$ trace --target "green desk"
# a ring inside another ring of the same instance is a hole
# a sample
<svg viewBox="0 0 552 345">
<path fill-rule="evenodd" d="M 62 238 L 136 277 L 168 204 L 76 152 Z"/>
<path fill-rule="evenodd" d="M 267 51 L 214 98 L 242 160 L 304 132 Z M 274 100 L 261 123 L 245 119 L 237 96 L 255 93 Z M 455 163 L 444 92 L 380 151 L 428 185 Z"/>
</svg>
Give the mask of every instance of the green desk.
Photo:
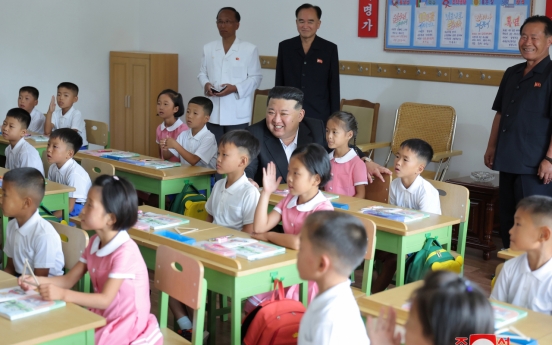
<svg viewBox="0 0 552 345">
<path fill-rule="evenodd" d="M 42 153 L 47 149 L 47 142 L 36 142 L 35 140 L 29 139 L 24 139 L 30 144 L 37 149 L 38 153 L 39 153 L 40 157 L 42 157 Z M 0 154 L 1 156 L 5 156 L 5 150 L 9 144 L 8 140 L 7 140 L 0 135 Z"/>
</svg>

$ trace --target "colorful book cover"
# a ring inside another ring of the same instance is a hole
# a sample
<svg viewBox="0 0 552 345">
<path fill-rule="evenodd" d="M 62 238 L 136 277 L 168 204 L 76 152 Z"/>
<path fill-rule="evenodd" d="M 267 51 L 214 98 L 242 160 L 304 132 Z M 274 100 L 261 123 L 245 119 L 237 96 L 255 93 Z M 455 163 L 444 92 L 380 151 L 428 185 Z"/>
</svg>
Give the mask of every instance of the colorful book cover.
<svg viewBox="0 0 552 345">
<path fill-rule="evenodd" d="M 156 230 L 173 227 L 183 224 L 189 223 L 189 220 L 182 218 L 173 217 L 168 215 L 162 215 L 150 212 L 147 212 L 138 218 L 138 222 L 134 226 L 135 229 L 146 230 L 153 229 L 151 230 Z"/>
<path fill-rule="evenodd" d="M 97 157 L 100 157 L 106 154 L 106 152 L 105 150 L 79 150 L 79 153 L 81 153 Z M 113 150 L 108 150 L 107 152 L 111 153 L 112 151 Z"/>
<path fill-rule="evenodd" d="M 258 240 L 251 238 L 234 237 L 229 239 L 225 242 L 220 243 L 223 247 L 228 248 L 233 248 L 241 246 L 247 245 L 258 242 Z"/>
<path fill-rule="evenodd" d="M 17 287 L 6 288 L 4 289 L 0 289 L 0 302 L 4 302 L 10 300 L 21 298 L 25 296 L 38 295 L 38 294 L 39 293 L 34 290 L 30 290 L 26 291 L 17 286 Z"/>
<path fill-rule="evenodd" d="M 39 294 L 35 294 L 33 295 L 27 295 L 21 296 L 17 299 L 7 300 L 9 301 L 0 302 L 0 316 L 10 320 L 16 320 L 61 307 L 67 304 L 63 301 L 44 301 Z"/>
<path fill-rule="evenodd" d="M 156 169 L 164 169 L 176 167 L 180 167 L 182 163 L 177 162 L 163 161 L 148 161 L 143 165 L 146 167 Z"/>
<path fill-rule="evenodd" d="M 427 213 L 419 211 L 403 209 L 399 208 L 391 208 L 380 206 L 371 206 L 373 207 L 363 208 L 360 211 L 361 213 L 375 216 L 390 219 L 396 221 L 407 223 L 429 217 L 430 215 Z"/>
<path fill-rule="evenodd" d="M 504 305 L 493 302 L 491 302 L 494 311 L 495 321 L 495 329 L 499 329 L 518 320 L 523 318 L 527 316 L 527 311 Z"/>
<path fill-rule="evenodd" d="M 111 152 L 103 154 L 100 157 L 109 159 L 118 160 L 125 158 L 129 158 L 141 156 L 137 153 L 130 152 L 124 151 L 118 151 L 116 152 Z"/>
<path fill-rule="evenodd" d="M 26 139 L 30 139 L 35 141 L 36 142 L 47 142 L 49 139 L 49 137 L 45 135 L 33 135 L 26 137 Z"/>
<path fill-rule="evenodd" d="M 268 243 L 264 242 L 259 242 L 237 247 L 233 248 L 236 252 L 237 255 L 251 261 L 269 257 L 277 255 L 284 254 L 286 250 L 285 247 L 283 247 Z"/>
<path fill-rule="evenodd" d="M 234 258 L 236 257 L 236 252 L 232 249 L 227 248 L 223 246 L 220 244 L 208 241 L 200 241 L 195 244 L 195 246 L 199 247 L 207 251 L 220 255 L 227 257 Z"/>
</svg>

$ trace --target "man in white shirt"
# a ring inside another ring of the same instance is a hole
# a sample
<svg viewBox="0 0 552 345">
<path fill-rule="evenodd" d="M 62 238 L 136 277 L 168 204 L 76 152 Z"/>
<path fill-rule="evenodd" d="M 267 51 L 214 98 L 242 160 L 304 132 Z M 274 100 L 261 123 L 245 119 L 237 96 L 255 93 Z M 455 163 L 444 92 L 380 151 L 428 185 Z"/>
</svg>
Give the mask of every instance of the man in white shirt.
<svg viewBox="0 0 552 345">
<path fill-rule="evenodd" d="M 197 78 L 204 90 L 204 94 L 212 100 L 214 106 L 208 126 L 209 130 L 213 133 L 218 141 L 223 134 L 236 129 L 245 129 L 251 118 L 253 96 L 262 79 L 262 75 L 257 47 L 250 43 L 240 40 L 236 36 L 240 21 L 240 15 L 233 7 L 225 7 L 218 11 L 216 23 L 222 40 L 217 40 L 204 45 L 200 72 Z"/>
</svg>

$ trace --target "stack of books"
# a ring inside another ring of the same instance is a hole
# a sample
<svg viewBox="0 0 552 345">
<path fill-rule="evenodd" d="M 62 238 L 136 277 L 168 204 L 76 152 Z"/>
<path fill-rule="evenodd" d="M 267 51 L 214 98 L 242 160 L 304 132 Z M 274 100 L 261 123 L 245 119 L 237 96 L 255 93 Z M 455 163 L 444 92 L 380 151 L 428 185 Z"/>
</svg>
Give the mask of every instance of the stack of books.
<svg viewBox="0 0 552 345">
<path fill-rule="evenodd" d="M 147 212 L 142 215 L 139 215 L 138 222 L 132 227 L 139 230 L 157 230 L 169 228 L 184 224 L 189 223 L 188 219 L 173 217 L 168 215 L 164 215 L 158 214 L 151 212 Z"/>
<path fill-rule="evenodd" d="M 45 301 L 35 290 L 24 291 L 18 286 L 10 288 L 2 289 L 0 291 L 0 316 L 10 320 L 16 320 L 65 306 L 67 304 L 63 301 Z"/>
<path fill-rule="evenodd" d="M 392 220 L 406 223 L 418 220 L 429 217 L 430 215 L 424 212 L 407 209 L 396 208 L 392 208 L 381 206 L 370 206 L 372 207 L 362 208 L 360 211 L 361 213 L 374 216 L 385 218 Z"/>
<path fill-rule="evenodd" d="M 211 252 L 228 257 L 242 257 L 251 261 L 284 254 L 286 250 L 285 247 L 278 246 L 270 243 L 260 242 L 254 239 L 236 237 L 222 243 L 216 243 L 212 241 L 201 241 L 196 243 L 195 245 Z"/>
</svg>

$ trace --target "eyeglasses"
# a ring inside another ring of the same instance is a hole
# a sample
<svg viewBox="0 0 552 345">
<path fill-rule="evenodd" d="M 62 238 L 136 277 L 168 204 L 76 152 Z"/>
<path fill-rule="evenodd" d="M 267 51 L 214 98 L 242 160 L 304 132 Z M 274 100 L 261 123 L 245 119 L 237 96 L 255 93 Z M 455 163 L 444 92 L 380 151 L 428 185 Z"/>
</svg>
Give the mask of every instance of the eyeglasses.
<svg viewBox="0 0 552 345">
<path fill-rule="evenodd" d="M 235 23 L 235 21 L 225 21 L 217 20 L 216 23 L 219 26 L 225 25 L 229 25 Z"/>
</svg>

